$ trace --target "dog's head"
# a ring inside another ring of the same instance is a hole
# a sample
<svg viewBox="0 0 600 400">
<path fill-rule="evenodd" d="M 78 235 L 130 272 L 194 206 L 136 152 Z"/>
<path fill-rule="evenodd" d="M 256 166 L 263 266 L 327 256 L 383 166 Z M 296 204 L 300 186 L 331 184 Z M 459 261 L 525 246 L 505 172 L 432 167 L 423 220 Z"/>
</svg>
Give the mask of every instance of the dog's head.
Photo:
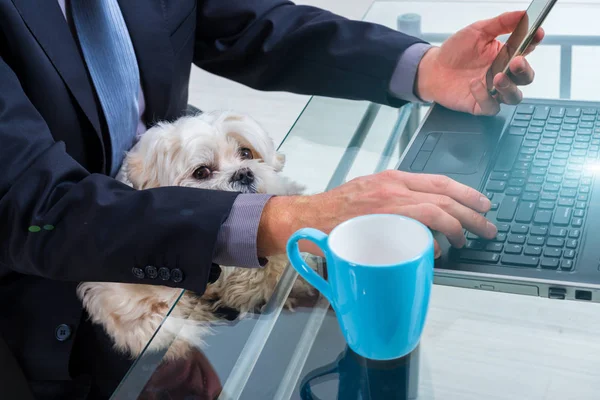
<svg viewBox="0 0 600 400">
<path fill-rule="evenodd" d="M 296 194 L 302 189 L 279 174 L 284 165 L 284 156 L 276 152 L 273 141 L 257 122 L 245 115 L 231 112 L 216 112 L 181 118 L 171 123 L 161 123 L 149 129 L 127 155 L 118 178 L 130 184 L 137 189 L 145 189 L 163 186 L 183 186 L 226 191 L 233 191 L 245 193 Z"/>
</svg>

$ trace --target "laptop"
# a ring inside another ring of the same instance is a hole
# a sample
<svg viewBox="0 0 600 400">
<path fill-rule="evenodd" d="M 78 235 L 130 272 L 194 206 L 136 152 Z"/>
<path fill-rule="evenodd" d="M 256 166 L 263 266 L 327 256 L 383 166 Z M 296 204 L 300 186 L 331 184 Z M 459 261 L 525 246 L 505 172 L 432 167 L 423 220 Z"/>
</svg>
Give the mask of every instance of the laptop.
<svg viewBox="0 0 600 400">
<path fill-rule="evenodd" d="M 434 234 L 444 253 L 436 262 L 434 282 L 439 284 L 561 299 L 600 302 L 600 177 L 600 133 L 600 103 L 534 99 L 524 101 L 518 106 L 503 105 L 499 114 L 493 117 L 479 117 L 452 111 L 436 104 L 431 107 L 412 139 L 398 166 L 403 171 L 444 175 L 487 194 L 493 207 L 485 216 L 499 228 L 495 240 L 487 241 L 465 231 L 467 243 L 463 249 L 452 248 L 442 234 Z"/>
</svg>

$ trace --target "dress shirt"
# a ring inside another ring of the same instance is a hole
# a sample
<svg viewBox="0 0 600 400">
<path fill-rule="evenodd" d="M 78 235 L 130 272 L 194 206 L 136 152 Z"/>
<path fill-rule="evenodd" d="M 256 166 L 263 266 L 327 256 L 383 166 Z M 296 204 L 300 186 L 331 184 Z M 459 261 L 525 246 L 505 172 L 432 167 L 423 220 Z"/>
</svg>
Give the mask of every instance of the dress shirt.
<svg viewBox="0 0 600 400">
<path fill-rule="evenodd" d="M 228 266 L 251 267 L 259 267 L 262 263 L 257 254 L 257 236 L 260 219 L 264 206 L 272 196 L 263 194 L 240 194 L 234 202 L 229 216 L 220 229 L 215 249 L 213 261 L 218 264 Z M 421 101 L 414 93 L 414 85 L 419 62 L 431 45 L 422 43 L 417 43 L 408 48 L 400 57 L 389 86 L 390 93 L 396 97 L 408 101 Z M 142 87 L 139 91 L 139 119 L 137 132 L 139 138 L 147 129 L 144 119 L 145 102 Z M 57 0 L 63 13 L 72 28 L 72 22 L 64 0 Z"/>
</svg>

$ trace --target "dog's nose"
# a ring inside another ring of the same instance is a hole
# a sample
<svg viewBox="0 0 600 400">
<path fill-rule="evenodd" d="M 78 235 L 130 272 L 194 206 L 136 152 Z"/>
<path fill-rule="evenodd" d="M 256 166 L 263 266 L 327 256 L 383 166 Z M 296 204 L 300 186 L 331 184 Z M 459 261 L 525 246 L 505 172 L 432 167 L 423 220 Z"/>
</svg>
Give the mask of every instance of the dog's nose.
<svg viewBox="0 0 600 400">
<path fill-rule="evenodd" d="M 254 182 L 254 174 L 251 169 L 247 168 L 245 168 L 238 170 L 232 177 L 232 181 L 234 182 L 238 182 L 244 185 L 249 185 Z"/>
</svg>

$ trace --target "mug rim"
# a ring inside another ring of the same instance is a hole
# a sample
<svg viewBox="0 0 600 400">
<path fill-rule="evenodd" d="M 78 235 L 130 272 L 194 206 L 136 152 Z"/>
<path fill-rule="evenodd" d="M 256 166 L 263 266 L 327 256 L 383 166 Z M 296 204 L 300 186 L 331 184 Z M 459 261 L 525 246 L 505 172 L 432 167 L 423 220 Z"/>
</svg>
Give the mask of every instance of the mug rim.
<svg viewBox="0 0 600 400">
<path fill-rule="evenodd" d="M 397 214 L 375 213 L 377 214 L 366 214 L 351 218 L 334 227 L 327 236 L 327 242 L 329 251 L 337 257 L 350 265 L 357 267 L 369 268 L 372 267 L 383 267 L 387 268 L 394 267 L 413 262 L 423 257 L 423 256 L 430 248 L 434 251 L 434 245 L 433 236 L 430 229 L 426 225 L 415 219 Z M 405 221 L 414 222 L 425 230 L 427 235 L 428 244 L 422 252 L 420 252 L 415 256 L 395 264 L 362 264 L 351 261 L 341 256 L 336 252 L 333 249 L 330 244 L 331 237 L 338 229 L 343 227 L 353 221 L 363 219 L 372 218 L 374 217 L 389 217 L 398 218 Z"/>
</svg>

